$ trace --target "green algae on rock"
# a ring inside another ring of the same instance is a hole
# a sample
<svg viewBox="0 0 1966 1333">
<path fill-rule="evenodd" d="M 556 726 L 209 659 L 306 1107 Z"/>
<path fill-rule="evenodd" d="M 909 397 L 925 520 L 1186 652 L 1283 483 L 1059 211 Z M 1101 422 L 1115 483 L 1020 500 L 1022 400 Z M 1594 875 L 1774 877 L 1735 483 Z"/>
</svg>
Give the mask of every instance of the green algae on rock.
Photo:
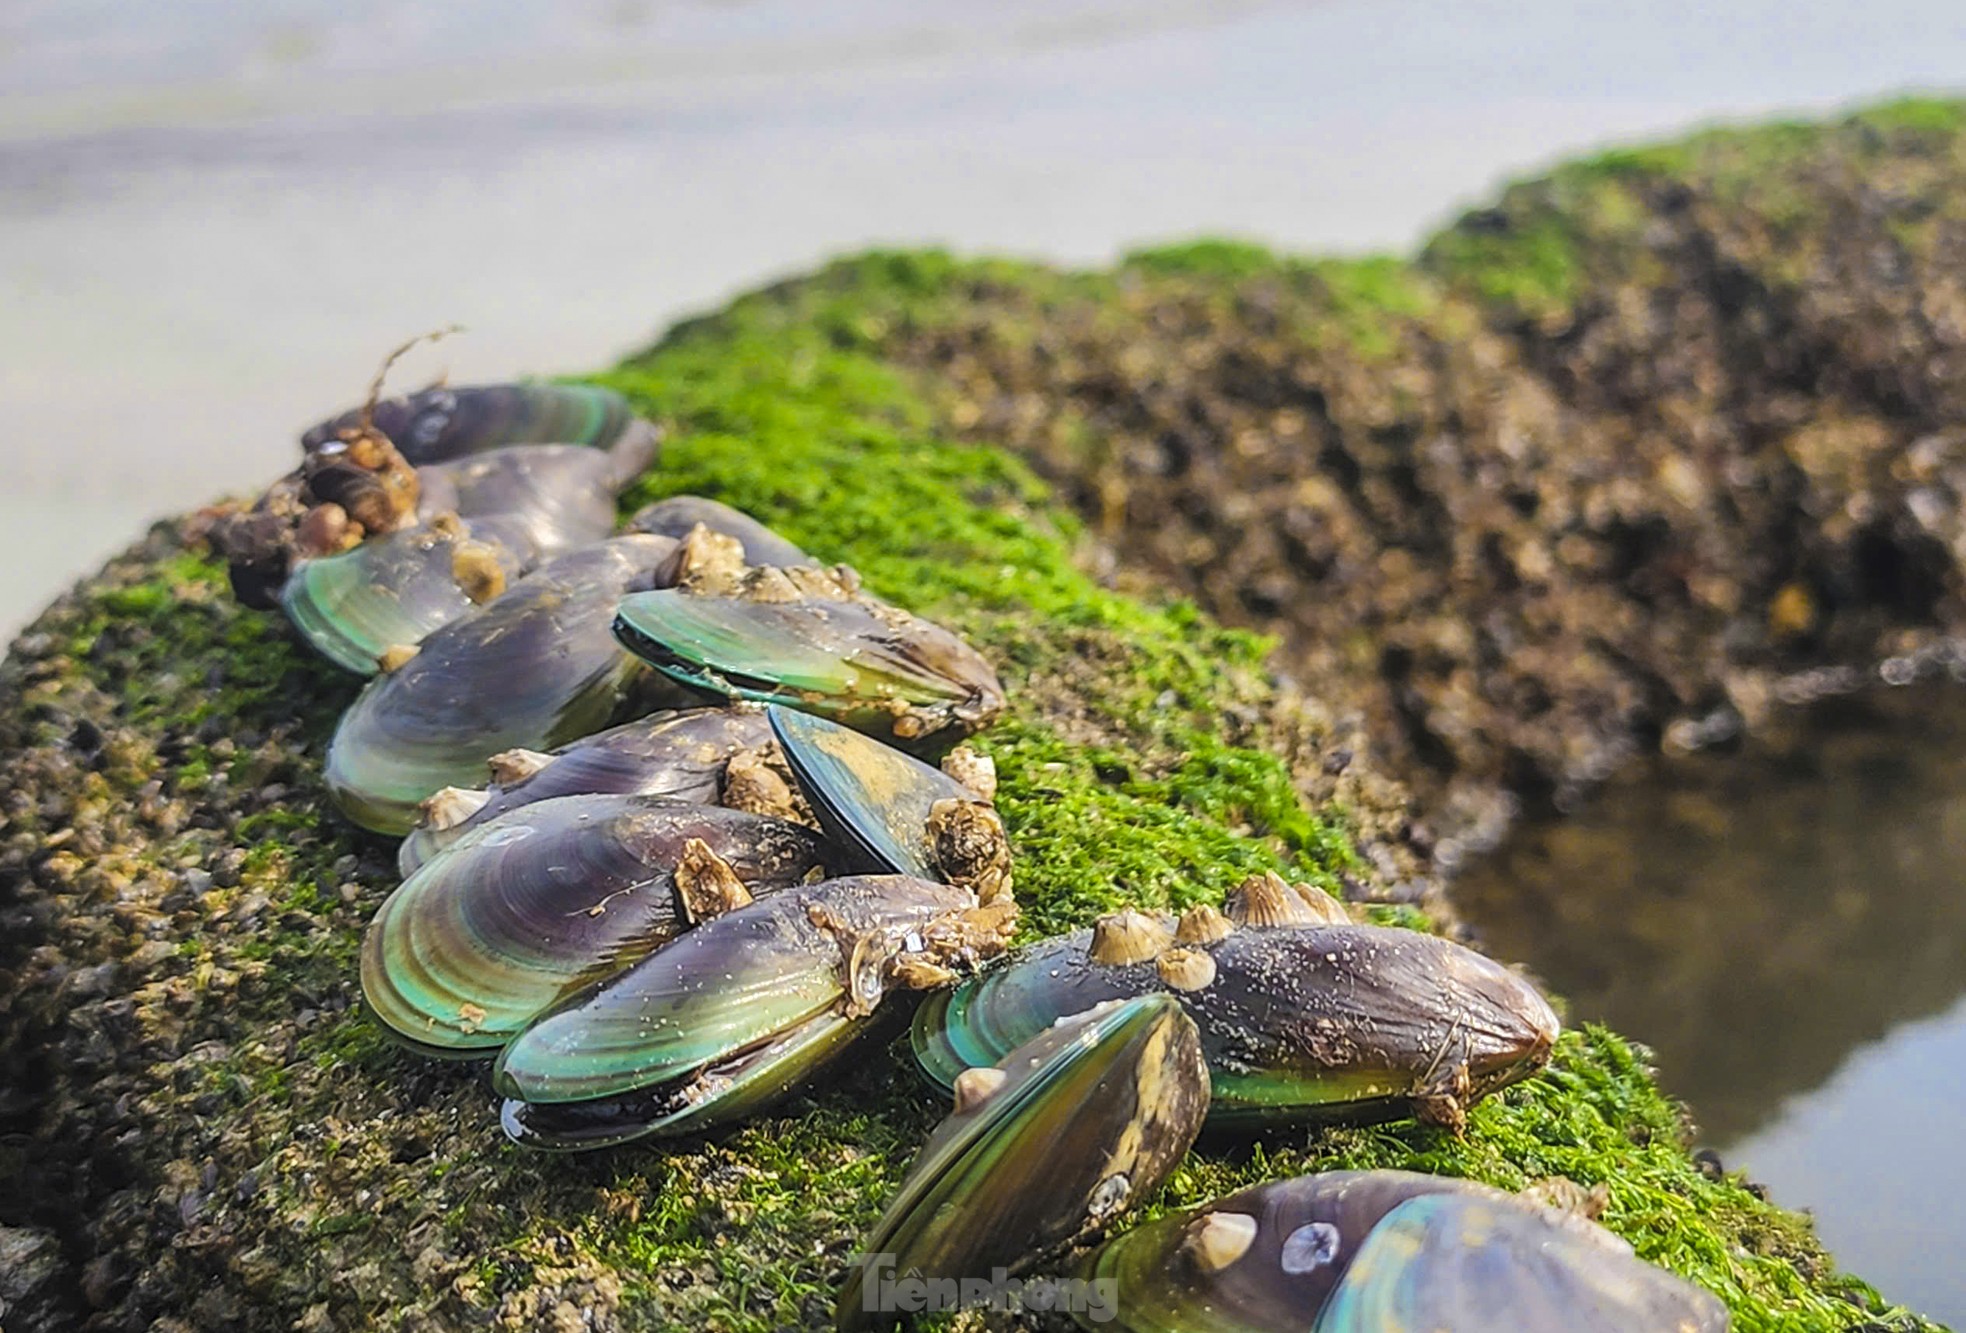
<svg viewBox="0 0 1966 1333">
<path fill-rule="evenodd" d="M 1280 634 L 1296 681 L 1336 711 L 1360 710 L 1392 771 L 1411 785 L 1448 850 L 1490 836 L 1507 815 L 1502 793 L 1563 804 L 1648 744 L 1694 745 L 1758 723 L 1776 703 L 1838 685 L 1818 669 L 1915 655 L 1966 624 L 1960 470 L 1966 448 L 1966 138 L 1959 103 L 1911 100 L 1825 123 L 1707 131 L 1677 144 L 1616 150 L 1513 186 L 1428 242 L 1418 258 L 1312 262 L 1214 242 L 1138 253 L 1111 273 L 1060 273 L 1030 265 L 889 254 L 849 262 L 774 297 L 848 341 L 924 371 L 921 387 L 968 440 L 1011 447 L 1046 476 L 1130 566 L 1229 622 Z"/>
<path fill-rule="evenodd" d="M 1899 111 L 1805 133 L 1783 130 L 1762 184 L 1701 183 L 1702 139 L 1657 158 L 1643 200 L 1696 199 L 1662 252 L 1586 235 L 1532 287 L 1554 307 L 1595 289 L 1566 339 L 1469 276 L 1504 259 L 1273 264 L 1236 247 L 1157 252 L 1102 275 L 881 255 L 739 301 L 601 378 L 674 432 L 662 462 L 624 500 L 694 491 L 741 507 L 808 549 L 854 564 L 873 592 L 953 627 L 1004 667 L 1011 707 L 977 745 L 995 760 L 1028 935 L 1059 933 L 1123 902 L 1179 909 L 1273 869 L 1416 924 L 1438 908 L 1429 831 L 1469 804 L 1609 763 L 1631 718 L 1671 720 L 1725 698 L 1744 711 L 1786 664 L 1856 658 L 1948 607 L 1950 577 L 1912 527 L 1956 440 L 1899 448 L 1966 385 L 1929 318 L 1911 348 L 1879 335 L 1908 289 L 1847 263 L 1861 243 L 1888 237 L 1936 303 L 1956 288 L 1961 154 L 1956 118 Z M 775 1327 L 824 1324 L 848 1260 L 938 1114 L 895 1046 L 839 1084 L 724 1136 L 562 1162 L 505 1150 L 495 1115 L 469 1073 L 400 1053 L 353 1007 L 359 930 L 394 881 L 389 851 L 334 818 L 320 776 L 326 740 L 354 688 L 274 621 L 231 603 L 221 568 L 170 524 L 48 610 L 0 669 L 0 1226 L 59 1241 L 61 1272 L 35 1285 L 50 1322 L 106 1329 Z M 1595 1028 L 1562 1038 L 1549 1071 L 1479 1105 L 1462 1139 L 1410 1124 L 1282 1134 L 1244 1150 L 1192 1155 L 1148 1214 L 1308 1170 L 1400 1166 L 1516 1188 L 1550 1175 L 1609 1190 L 1605 1222 L 1639 1253 L 1720 1295 L 1743 1330 L 1923 1326 L 1835 1269 L 1803 1220 L 1691 1162 L 1680 1117 L 1628 1043 Z M 1268 674 L 1265 641 L 1135 589 L 1010 450 L 1026 452 L 1147 575 L 1233 618 L 1288 629 L 1304 699 Z M 1778 212 L 1796 232 L 1763 254 L 1807 270 L 1799 288 L 1741 261 L 1682 270 L 1718 238 L 1756 236 Z M 1942 594 L 1888 603 L 1875 572 L 1932 567 Z M 1210 505 L 1165 525 L 1158 475 L 1183 476 Z M 1853 207 L 1882 172 L 1925 217 Z M 1734 666 L 1717 639 L 1736 632 L 1768 650 Z M 1324 570 L 1320 608 L 1295 595 L 1301 569 Z M 1423 823 L 1374 750 L 1426 796 Z M 1735 494 L 1725 462 L 1774 487 Z M 1499 509 L 1449 477 L 1496 481 Z M 1662 627 L 1657 648 L 1637 637 L 1641 603 Z M 1597 642 L 1641 650 L 1636 675 Z"/>
</svg>

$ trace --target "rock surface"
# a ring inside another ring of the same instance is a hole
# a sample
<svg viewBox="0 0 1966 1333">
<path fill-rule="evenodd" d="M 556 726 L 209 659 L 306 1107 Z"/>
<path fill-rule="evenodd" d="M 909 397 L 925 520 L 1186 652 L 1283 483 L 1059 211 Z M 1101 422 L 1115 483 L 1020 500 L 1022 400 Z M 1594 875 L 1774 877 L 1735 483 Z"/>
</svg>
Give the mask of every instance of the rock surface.
<svg viewBox="0 0 1966 1333">
<path fill-rule="evenodd" d="M 1421 261 L 1295 262 L 1224 244 L 1158 252 L 1091 276 L 925 255 L 875 255 L 741 301 L 604 377 L 674 428 L 674 444 L 625 505 L 690 490 L 739 504 L 819 556 L 855 563 L 874 590 L 959 627 L 1004 667 L 1014 706 L 987 735 L 1032 932 L 1060 931 L 1119 901 L 1179 907 L 1271 867 L 1369 902 L 1379 920 L 1441 916 L 1437 866 L 1515 797 L 1585 785 L 1632 745 L 1701 737 L 1850 667 L 1940 643 L 1957 614 L 1958 454 L 1961 113 L 1916 103 L 1839 126 L 1723 135 L 1585 164 L 1517 189 L 1433 242 Z M 326 808 L 319 760 L 354 683 L 311 659 L 279 620 L 237 607 L 187 524 L 169 524 L 48 610 L 0 666 L 0 1315 L 9 1329 L 756 1328 L 823 1323 L 845 1263 L 939 1113 L 895 1049 L 875 1049 L 842 1081 L 729 1135 L 561 1161 L 509 1149 L 475 1072 L 397 1052 L 354 1007 L 354 943 L 392 880 L 390 846 L 358 837 Z M 1609 1187 L 1608 1226 L 1729 1301 L 1742 1328 L 1920 1327 L 1834 1268 L 1803 1220 L 1695 1164 L 1638 1051 L 1598 1029 L 1565 1037 L 1551 1072 L 1477 1107 L 1463 1140 L 1416 1126 L 1279 1134 L 1256 1155 L 1214 1146 L 1178 1172 L 1161 1206 L 1183 1206 L 1261 1177 L 1320 1167 L 1386 1165 L 1464 1174 L 1516 1189 L 1544 1176 Z M 1285 629 L 1296 690 L 1266 670 L 1263 642 L 1147 593 L 1171 585 L 1227 619 Z M 1091 518 L 1092 543 L 1025 464 Z"/>
<path fill-rule="evenodd" d="M 1059 483 L 1124 557 L 1229 621 L 1281 632 L 1289 670 L 1320 700 L 1362 710 L 1392 769 L 1414 786 L 1443 836 L 1493 832 L 1498 792 L 1566 801 L 1635 749 L 1722 740 L 1782 703 L 1851 685 L 1847 671 L 1885 662 L 1899 679 L 1962 627 L 1966 597 L 1966 120 L 1956 104 L 1911 101 L 1834 123 L 1711 132 L 1679 144 L 1610 153 L 1516 186 L 1431 241 L 1417 259 L 1308 263 L 1217 243 L 1137 255 L 1115 274 L 1027 280 L 972 271 L 950 318 L 900 335 L 902 355 L 948 379 L 948 409 L 971 437 L 1011 444 Z"/>
</svg>

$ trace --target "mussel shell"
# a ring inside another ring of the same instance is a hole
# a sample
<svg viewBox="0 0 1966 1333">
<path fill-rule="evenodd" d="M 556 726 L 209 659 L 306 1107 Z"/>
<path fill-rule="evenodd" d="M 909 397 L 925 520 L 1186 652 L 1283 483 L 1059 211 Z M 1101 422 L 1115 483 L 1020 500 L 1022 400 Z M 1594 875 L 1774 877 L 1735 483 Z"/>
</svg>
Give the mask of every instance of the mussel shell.
<svg viewBox="0 0 1966 1333">
<path fill-rule="evenodd" d="M 1521 1201 L 1456 1193 L 1423 1195 L 1400 1204 L 1370 1231 L 1317 1320 L 1315 1333 L 1487 1332 L 1527 1333 L 1724 1333 L 1730 1322 L 1725 1308 L 1711 1294 L 1635 1257 L 1627 1247 L 1596 1225 Z"/>
<path fill-rule="evenodd" d="M 535 1104 L 507 1098 L 500 1117 L 507 1136 L 523 1146 L 552 1151 L 581 1151 L 605 1148 L 649 1137 L 670 1137 L 701 1132 L 754 1115 L 802 1085 L 861 1036 L 876 1021 L 873 1015 L 850 1017 L 836 1010 L 827 1010 L 745 1051 L 669 1084 L 599 1100 Z"/>
<path fill-rule="evenodd" d="M 1284 1120 L 1382 1120 L 1410 1114 L 1417 1083 L 1432 1071 L 1466 1065 L 1467 1102 L 1541 1068 L 1559 1029 L 1555 1015 L 1535 988 L 1501 965 L 1450 941 L 1404 929 L 1331 925 L 1239 930 L 1201 947 L 1215 961 L 1214 979 L 1199 989 L 1176 992 L 1197 1024 L 1212 1075 L 1214 1123 Z M 1167 989 L 1153 961 L 1103 965 L 1088 958 L 1089 931 L 1037 943 L 948 992 L 931 995 L 916 1014 L 912 1038 L 918 1063 L 933 1082 L 948 1088 L 964 1067 L 992 1063 L 1060 1018 L 1104 1001 Z"/>
<path fill-rule="evenodd" d="M 438 463 L 509 445 L 533 443 L 610 444 L 636 419 L 626 399 L 613 390 L 590 386 L 543 384 L 503 384 L 452 388 L 442 386 L 376 402 L 370 420 L 413 466 Z M 358 407 L 310 428 L 302 437 L 303 447 L 311 451 L 360 426 L 364 414 Z"/>
<path fill-rule="evenodd" d="M 907 935 L 974 900 L 960 889 L 901 876 L 845 877 L 763 898 L 701 924 L 620 974 L 581 990 L 533 1021 L 501 1054 L 492 1075 L 500 1095 L 530 1102 L 564 1102 L 609 1097 L 673 1081 L 766 1041 L 842 1002 L 846 953 L 855 938 Z M 829 912 L 844 930 L 837 936 L 814 922 L 816 912 Z"/>
<path fill-rule="evenodd" d="M 1003 1081 L 972 1105 L 963 1104 L 934 1131 L 862 1252 L 892 1257 L 894 1272 L 988 1282 L 997 1268 L 1015 1273 L 1156 1192 L 1182 1158 L 1201 1128 L 1208 1102 L 1208 1079 L 1194 1025 L 1177 1002 L 1167 995 L 1146 995 L 1069 1018 L 1012 1052 L 998 1067 Z M 893 1319 L 863 1308 L 864 1267 L 856 1269 L 842 1293 L 836 1316 L 841 1329 Z"/>
<path fill-rule="evenodd" d="M 941 879 L 932 862 L 927 825 L 932 806 L 945 799 L 974 800 L 975 794 L 939 770 L 870 737 L 814 715 L 774 705 L 768 707 L 771 729 L 822 827 L 835 842 L 854 853 L 867 869 Z"/>
<path fill-rule="evenodd" d="M 564 443 L 506 447 L 449 463 L 418 469 L 422 492 L 418 511 L 427 518 L 448 510 L 466 519 L 495 515 L 513 525 L 545 556 L 604 539 L 612 532 L 617 514 L 615 499 L 620 489 L 637 475 L 655 453 L 651 437 L 637 433 L 607 452 Z"/>
<path fill-rule="evenodd" d="M 472 786 L 482 778 L 487 757 L 511 748 L 549 749 L 654 707 L 695 702 L 678 689 L 662 689 L 608 631 L 615 604 L 674 546 L 665 539 L 638 535 L 608 540 L 555 558 L 484 606 L 428 636 L 417 655 L 396 671 L 373 679 L 342 717 L 328 753 L 324 777 L 339 808 L 355 823 L 378 832 L 401 835 L 414 824 L 419 803 L 443 786 Z"/>
<path fill-rule="evenodd" d="M 763 711 L 755 709 L 701 708 L 665 711 L 577 740 L 557 750 L 551 764 L 518 782 L 492 786 L 484 804 L 466 819 L 442 831 L 422 823 L 407 835 L 398 850 L 398 870 L 405 876 L 471 831 L 511 811 L 554 797 L 585 794 L 642 794 L 701 804 L 717 804 L 726 763 L 734 752 L 770 746 L 773 735 Z"/>
<path fill-rule="evenodd" d="M 1112 1280 L 1117 1306 L 1111 1328 L 1126 1333 L 1177 1333 L 1202 1328 L 1228 1333 L 1267 1333 L 1308 1328 L 1371 1231 L 1390 1211 L 1418 1196 L 1457 1193 L 1508 1204 L 1510 1196 L 1478 1183 L 1408 1171 L 1334 1171 L 1265 1183 L 1198 1208 L 1145 1224 L 1104 1244 L 1086 1263 L 1086 1277 Z M 1242 1225 L 1222 1228 L 1239 1238 L 1248 1218 L 1255 1223 L 1245 1251 L 1209 1254 L 1198 1242 L 1218 1214 Z"/>
<path fill-rule="evenodd" d="M 989 721 L 1003 706 L 1002 688 L 993 670 L 965 642 L 943 628 L 868 599 L 775 602 L 662 590 L 623 598 L 615 623 L 618 636 L 632 651 L 683 684 L 726 696 L 786 704 L 879 736 L 911 741 L 952 728 L 962 735 Z"/>
<path fill-rule="evenodd" d="M 675 910 L 673 874 L 689 839 L 701 839 L 756 895 L 798 884 L 821 863 L 822 843 L 810 831 L 784 821 L 710 806 L 693 806 L 645 796 L 569 796 L 541 802 L 482 826 L 446 854 L 404 881 L 379 908 L 364 937 L 360 977 L 370 1009 L 394 1034 L 421 1047 L 454 1054 L 490 1053 L 568 991 L 619 970 L 673 937 L 684 927 Z"/>
<path fill-rule="evenodd" d="M 508 586 L 536 562 L 537 548 L 519 525 L 491 518 L 452 524 L 426 524 L 374 538 L 342 553 L 296 564 L 280 593 L 280 602 L 291 622 L 315 650 L 344 669 L 364 675 L 374 675 L 383 652 L 395 646 L 417 646 L 431 633 L 477 608 L 454 572 L 458 552 L 469 542 L 493 563 Z"/>
<path fill-rule="evenodd" d="M 811 558 L 801 549 L 749 515 L 721 502 L 693 495 L 676 495 L 657 501 L 636 512 L 627 523 L 625 530 L 682 539 L 700 524 L 711 531 L 735 538 L 741 545 L 746 565 L 787 567 L 813 564 Z"/>
</svg>

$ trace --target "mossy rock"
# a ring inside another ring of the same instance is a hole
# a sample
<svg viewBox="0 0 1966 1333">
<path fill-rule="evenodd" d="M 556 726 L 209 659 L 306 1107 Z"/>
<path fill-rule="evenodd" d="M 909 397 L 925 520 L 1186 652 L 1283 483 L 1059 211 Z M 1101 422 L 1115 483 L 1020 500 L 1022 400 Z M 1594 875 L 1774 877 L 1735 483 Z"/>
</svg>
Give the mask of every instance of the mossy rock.
<svg viewBox="0 0 1966 1333">
<path fill-rule="evenodd" d="M 824 1324 L 843 1268 L 942 1109 L 895 1047 L 761 1121 L 709 1139 L 550 1160 L 508 1147 L 476 1071 L 417 1059 L 390 1046 L 355 1005 L 354 950 L 363 923 L 393 883 L 391 849 L 336 820 L 319 782 L 323 746 L 356 685 L 310 658 L 280 620 L 239 608 L 189 523 L 170 523 L 56 604 L 12 647 L 0 686 L 0 1238 L 37 1264 L 15 1320 L 103 1329 L 772 1327 Z M 1177 581 L 1122 492 L 1146 474 L 1120 456 L 1176 397 L 1167 329 L 1239 330 L 1261 314 L 1263 356 L 1227 345 L 1189 392 L 1306 411 L 1302 377 L 1336 365 L 1387 458 L 1415 445 L 1396 415 L 1441 385 L 1408 374 L 1411 359 L 1485 355 L 1575 297 L 1598 243 L 1587 238 L 1522 281 L 1483 282 L 1515 258 L 1435 244 L 1424 269 L 1393 260 L 1299 262 L 1224 243 L 1150 252 L 1092 276 L 927 255 L 875 255 L 742 300 L 601 377 L 673 430 L 662 461 L 624 502 L 687 490 L 742 506 L 815 553 L 854 564 L 877 592 L 961 629 L 1001 665 L 1014 705 L 980 743 L 996 760 L 1031 933 L 1060 931 L 1119 901 L 1169 907 L 1213 899 L 1252 870 L 1309 878 L 1406 925 L 1446 927 L 1431 826 L 1450 812 L 1412 803 L 1375 751 L 1435 796 L 1409 738 L 1381 730 L 1370 691 L 1335 669 L 1302 692 L 1273 675 L 1266 641 L 1165 594 L 1168 583 L 1227 607 L 1206 574 L 1225 553 L 1194 548 L 1195 578 Z M 1691 1159 L 1681 1113 L 1655 1086 L 1639 1048 L 1589 1028 L 1564 1038 L 1549 1073 L 1482 1103 L 1462 1139 L 1415 1125 L 1284 1134 L 1195 1154 L 1151 1211 L 1182 1206 L 1259 1179 L 1326 1167 L 1395 1166 L 1469 1176 L 1513 1189 L 1550 1175 L 1609 1190 L 1606 1223 L 1654 1260 L 1720 1294 L 1743 1330 L 1924 1326 L 1834 1267 L 1803 1219 Z M 1860 132 L 1942 139 L 1958 129 L 1942 116 L 1894 112 Z M 1200 422 L 1169 448 L 1198 458 L 1242 438 Z M 1544 373 L 1517 347 L 1504 360 L 1524 384 Z M 1492 765 L 1482 790 L 1501 793 L 1509 774 Z M 1667 152 L 1645 170 L 1689 170 Z"/>
<path fill-rule="evenodd" d="M 1851 672 L 1894 657 L 1892 680 L 1941 668 L 1966 626 L 1966 141 L 1959 104 L 1915 100 L 1824 123 L 1707 131 L 1683 142 L 1611 152 L 1513 186 L 1424 245 L 1418 259 L 1305 260 L 1214 241 L 1137 253 L 1111 271 L 1077 273 L 908 253 L 855 259 L 770 298 L 907 367 L 960 438 L 1013 448 L 1053 485 L 1147 592 L 1186 595 L 1217 619 L 1279 635 L 1293 679 L 1335 713 L 1361 715 L 1384 767 L 1410 786 L 1446 860 L 1494 835 L 1516 800 L 1567 805 L 1635 750 L 1737 734 L 1778 706 L 1850 686 Z"/>
</svg>

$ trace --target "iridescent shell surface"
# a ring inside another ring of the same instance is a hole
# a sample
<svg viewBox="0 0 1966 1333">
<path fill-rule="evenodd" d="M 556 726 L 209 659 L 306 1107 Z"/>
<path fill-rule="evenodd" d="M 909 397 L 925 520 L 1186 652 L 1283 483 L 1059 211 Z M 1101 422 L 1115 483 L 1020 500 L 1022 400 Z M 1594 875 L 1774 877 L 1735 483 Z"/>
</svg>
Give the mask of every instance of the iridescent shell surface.
<svg viewBox="0 0 1966 1333">
<path fill-rule="evenodd" d="M 1087 1277 L 1112 1280 L 1117 1300 L 1116 1319 L 1108 1326 L 1126 1333 L 1177 1333 L 1204 1328 L 1233 1333 L 1307 1329 L 1320 1311 L 1370 1231 L 1394 1208 L 1422 1194 L 1464 1193 L 1506 1203 L 1510 1196 L 1479 1183 L 1402 1171 L 1342 1171 L 1269 1182 L 1138 1227 L 1106 1243 L 1086 1264 Z"/>
<path fill-rule="evenodd" d="M 754 895 L 799 884 L 822 864 L 822 843 L 810 830 L 778 820 L 715 807 L 682 804 L 648 796 L 567 796 L 537 803 L 488 823 L 399 886 L 376 912 L 364 939 L 360 976 L 370 1009 L 396 1036 L 422 1047 L 455 1054 L 491 1053 L 549 1005 L 580 985 L 618 971 L 675 936 L 683 927 L 674 902 L 674 875 L 690 840 L 699 840 L 732 869 Z"/>
<path fill-rule="evenodd" d="M 846 1001 L 871 1010 L 885 985 L 882 963 L 937 918 L 972 905 L 972 895 L 945 885 L 897 876 L 858 876 L 773 895 L 705 922 L 626 970 L 569 997 L 533 1022 L 501 1053 L 492 1080 L 502 1096 L 535 1103 L 580 1101 L 619 1095 L 684 1078 L 707 1065 L 727 1060 Z"/>
<path fill-rule="evenodd" d="M 627 523 L 625 530 L 682 539 L 700 524 L 711 531 L 735 538 L 741 544 L 743 559 L 747 565 L 785 567 L 812 564 L 810 557 L 804 551 L 749 515 L 721 502 L 698 496 L 680 495 L 657 501 L 636 512 Z"/>
<path fill-rule="evenodd" d="M 1197 1024 L 1212 1075 L 1215 1119 L 1221 1123 L 1273 1120 L 1376 1120 L 1411 1114 L 1437 1088 L 1463 1105 L 1541 1068 L 1558 1032 L 1556 1017 L 1540 994 L 1518 975 L 1473 951 L 1434 936 L 1393 928 L 1331 925 L 1235 930 L 1222 938 L 1181 950 L 1183 957 L 1208 956 L 1207 983 L 1189 989 L 1168 986 L 1160 959 L 1104 964 L 1090 958 L 1091 931 L 1039 942 L 948 992 L 930 996 L 916 1015 L 912 1040 L 918 1061 L 932 1081 L 947 1088 L 965 1067 L 992 1063 L 1063 1016 L 1101 1002 L 1166 989 L 1175 991 Z"/>
<path fill-rule="evenodd" d="M 771 601 L 660 590 L 622 599 L 615 630 L 630 649 L 681 683 L 725 696 L 786 704 L 879 736 L 910 742 L 939 734 L 963 735 L 990 721 L 1003 706 L 1002 686 L 990 666 L 958 637 L 943 628 L 864 597 L 840 600 Z"/>
<path fill-rule="evenodd" d="M 1194 1025 L 1171 996 L 1148 995 L 1068 1018 L 1010 1054 L 991 1071 L 972 1071 L 957 1093 L 957 1109 L 933 1133 L 862 1251 L 892 1265 L 889 1275 L 918 1272 L 923 1278 L 989 1281 L 997 1269 L 1016 1273 L 1156 1192 L 1199 1133 L 1208 1105 L 1208 1078 Z M 867 1284 L 868 1269 L 856 1266 L 842 1293 L 835 1318 L 842 1329 L 893 1322 Z"/>
<path fill-rule="evenodd" d="M 641 712 L 695 701 L 678 689 L 661 687 L 614 639 L 608 627 L 621 594 L 647 580 L 650 570 L 674 546 L 665 539 L 639 535 L 617 538 L 557 557 L 487 604 L 429 636 L 418 653 L 399 669 L 373 679 L 342 717 L 327 756 L 325 780 L 339 808 L 355 823 L 379 832 L 401 834 L 414 824 L 420 802 L 443 787 L 470 787 L 482 778 L 489 756 L 512 748 L 550 749 Z"/>
<path fill-rule="evenodd" d="M 1370 1231 L 1317 1320 L 1315 1333 L 1724 1333 L 1730 1322 L 1725 1308 L 1711 1294 L 1635 1257 L 1628 1247 L 1594 1224 L 1525 1202 L 1457 1193 L 1422 1195 L 1399 1205 Z"/>
<path fill-rule="evenodd" d="M 644 1138 L 698 1133 L 739 1120 L 765 1109 L 804 1084 L 863 1034 L 875 1022 L 872 1015 L 851 1016 L 831 1008 L 725 1060 L 715 1062 L 685 1077 L 652 1088 L 590 1101 L 534 1104 L 507 1098 L 500 1117 L 507 1136 L 523 1146 L 552 1151 L 582 1151 L 609 1147 Z"/>
<path fill-rule="evenodd" d="M 943 879 L 935 866 L 928 834 L 929 812 L 942 800 L 974 800 L 974 794 L 943 772 L 879 741 L 815 715 L 775 705 L 768 707 L 771 729 L 828 837 L 857 855 L 869 870 Z"/>
<path fill-rule="evenodd" d="M 291 622 L 318 652 L 343 668 L 364 675 L 374 674 L 383 655 L 392 648 L 417 646 L 430 634 L 476 609 L 471 580 L 492 580 L 501 591 L 536 562 L 537 549 L 519 525 L 492 518 L 426 524 L 373 538 L 345 552 L 302 562 L 291 571 L 281 592 L 281 604 Z"/>
<path fill-rule="evenodd" d="M 535 443 L 607 445 L 623 433 L 636 418 L 626 399 L 612 390 L 589 386 L 521 383 L 457 387 L 440 386 L 376 402 L 370 420 L 412 465 L 439 463 L 509 445 Z M 360 426 L 364 413 L 357 407 L 310 428 L 302 437 L 303 447 L 312 450 Z"/>
<path fill-rule="evenodd" d="M 427 517 L 450 511 L 468 520 L 496 514 L 513 526 L 542 555 L 549 556 L 608 537 L 615 527 L 617 494 L 654 456 L 653 440 L 637 435 L 607 451 L 562 444 L 513 446 L 417 470 L 422 490 L 418 512 Z"/>
<path fill-rule="evenodd" d="M 774 739 L 764 713 L 758 709 L 700 708 L 663 711 L 578 740 L 554 751 L 549 764 L 516 781 L 492 785 L 483 804 L 465 819 L 442 830 L 425 821 L 412 830 L 398 849 L 398 868 L 406 876 L 469 832 L 509 812 L 550 798 L 586 794 L 643 794 L 702 804 L 718 802 L 726 764 L 735 752 L 769 747 Z"/>
</svg>

